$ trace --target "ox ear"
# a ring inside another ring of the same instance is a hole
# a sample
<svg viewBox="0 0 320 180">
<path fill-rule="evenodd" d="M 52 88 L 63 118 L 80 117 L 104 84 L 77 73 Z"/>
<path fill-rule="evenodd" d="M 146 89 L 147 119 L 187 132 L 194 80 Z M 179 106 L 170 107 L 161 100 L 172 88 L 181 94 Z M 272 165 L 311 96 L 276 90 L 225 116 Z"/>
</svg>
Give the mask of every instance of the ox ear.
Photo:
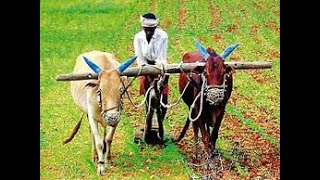
<svg viewBox="0 0 320 180">
<path fill-rule="evenodd" d="M 119 72 L 122 73 L 123 72 L 136 60 L 137 56 L 135 56 L 131 57 L 131 58 L 127 60 L 118 67 Z"/>
<path fill-rule="evenodd" d="M 230 46 L 224 49 L 224 51 L 219 55 L 224 59 L 226 59 L 239 45 L 239 43 L 231 45 Z"/>
<path fill-rule="evenodd" d="M 84 60 L 90 68 L 97 74 L 99 75 L 101 71 L 101 68 L 99 67 L 86 57 L 84 55 L 83 58 Z"/>
<path fill-rule="evenodd" d="M 210 55 L 207 51 L 201 44 L 198 40 L 195 40 L 195 44 L 199 52 L 206 61 L 207 59 Z"/>
</svg>

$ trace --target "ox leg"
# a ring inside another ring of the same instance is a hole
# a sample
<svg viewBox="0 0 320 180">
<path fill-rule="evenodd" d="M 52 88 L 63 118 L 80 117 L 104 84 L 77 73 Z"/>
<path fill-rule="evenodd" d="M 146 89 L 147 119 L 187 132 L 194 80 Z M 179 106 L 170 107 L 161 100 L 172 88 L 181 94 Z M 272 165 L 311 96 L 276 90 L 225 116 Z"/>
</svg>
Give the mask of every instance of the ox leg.
<svg viewBox="0 0 320 180">
<path fill-rule="evenodd" d="M 194 145 L 195 151 L 194 149 L 195 155 L 195 160 L 199 159 L 198 158 L 198 146 L 199 142 L 198 135 L 199 131 L 198 122 L 194 122 L 192 123 L 194 135 Z"/>
<path fill-rule="evenodd" d="M 103 154 L 104 146 L 104 142 L 100 136 L 98 128 L 97 120 L 96 122 L 91 115 L 89 115 L 89 122 L 92 134 L 93 134 L 94 143 L 95 145 L 96 151 L 98 155 L 98 163 L 97 174 L 99 175 L 103 175 L 105 171 L 104 164 L 104 152 Z M 90 108 L 88 113 L 91 114 L 90 112 Z"/>
<path fill-rule="evenodd" d="M 164 137 L 163 139 L 164 133 L 163 123 L 162 114 L 160 108 L 160 107 L 157 108 L 157 112 L 156 115 L 157 113 L 158 128 L 158 138 L 162 141 L 164 141 Z"/>
<path fill-rule="evenodd" d="M 183 128 L 179 136 L 176 140 L 173 140 L 173 142 L 177 142 L 176 143 L 181 141 L 182 139 L 185 135 L 189 127 L 190 123 L 190 121 L 188 117 L 187 118 L 187 119 Z"/>
<path fill-rule="evenodd" d="M 214 125 L 214 127 L 212 131 L 210 140 L 212 145 L 212 150 L 214 150 L 215 149 L 216 141 L 218 137 L 218 134 L 219 130 L 224 114 L 225 111 L 224 110 L 220 112 L 218 117 L 217 117 L 216 121 Z"/>
<path fill-rule="evenodd" d="M 160 106 L 157 112 L 159 112 L 156 114 L 159 114 L 158 117 L 159 131 L 158 136 L 160 136 L 159 138 L 163 140 L 165 139 L 163 139 L 164 133 L 163 123 L 167 110 L 168 109 L 160 105 L 158 106 Z M 168 96 L 165 94 L 163 94 L 163 101 L 161 101 L 165 104 L 167 104 L 167 102 Z"/>
<path fill-rule="evenodd" d="M 208 132 L 205 127 L 205 125 L 203 122 L 202 124 L 200 120 L 199 123 L 199 125 L 202 137 L 202 141 L 204 145 L 204 149 L 208 156 L 209 156 L 210 153 L 208 152 L 210 152 L 209 147 L 209 136 Z"/>
<path fill-rule="evenodd" d="M 145 103 L 146 114 L 147 116 L 148 112 L 149 107 L 148 103 Z"/>
<path fill-rule="evenodd" d="M 153 108 L 151 108 L 151 107 L 147 109 L 147 112 L 145 124 L 143 136 L 143 138 L 146 143 L 150 143 L 152 140 L 151 133 L 152 123 L 152 119 L 154 111 Z M 149 102 L 149 106 L 151 105 Z"/>
<path fill-rule="evenodd" d="M 159 129 L 158 130 L 158 134 L 159 140 L 160 138 L 163 142 L 164 140 L 164 130 L 163 123 L 166 113 L 167 109 L 165 107 L 161 106 L 160 102 L 159 105 L 157 109 L 157 117 Z M 163 94 L 163 99 L 162 99 L 164 104 L 167 104 L 167 95 L 165 94 Z"/>
<path fill-rule="evenodd" d="M 173 140 L 173 142 L 177 142 L 176 143 L 181 141 L 182 139 L 185 135 L 188 129 L 190 124 L 190 120 L 188 115 L 187 114 L 187 119 L 183 128 L 179 136 L 176 140 Z M 192 111 L 192 116 L 193 118 L 194 114 Z M 189 107 L 189 112 L 190 110 L 190 105 Z"/>
<path fill-rule="evenodd" d="M 96 163 L 98 162 L 98 158 L 97 151 L 96 149 L 94 136 L 91 130 L 91 127 L 89 127 L 90 135 L 91 133 L 92 143 L 92 151 L 91 149 L 92 153 L 92 161 Z M 87 114 L 87 119 L 89 119 L 88 115 Z"/>
<path fill-rule="evenodd" d="M 167 110 L 168 109 L 160 105 L 161 109 L 160 107 L 161 111 L 161 120 L 164 120 Z M 167 104 L 168 100 L 168 96 L 165 94 L 163 96 L 162 102 L 165 104 Z"/>
<path fill-rule="evenodd" d="M 113 127 L 110 127 L 106 136 L 105 135 L 106 145 L 106 166 L 110 166 L 112 162 L 111 157 L 111 146 L 113 139 L 114 134 L 117 126 Z"/>
<path fill-rule="evenodd" d="M 95 142 L 94 136 L 91 132 L 92 140 L 92 158 L 93 162 L 97 163 L 98 162 L 98 158 Z"/>
</svg>

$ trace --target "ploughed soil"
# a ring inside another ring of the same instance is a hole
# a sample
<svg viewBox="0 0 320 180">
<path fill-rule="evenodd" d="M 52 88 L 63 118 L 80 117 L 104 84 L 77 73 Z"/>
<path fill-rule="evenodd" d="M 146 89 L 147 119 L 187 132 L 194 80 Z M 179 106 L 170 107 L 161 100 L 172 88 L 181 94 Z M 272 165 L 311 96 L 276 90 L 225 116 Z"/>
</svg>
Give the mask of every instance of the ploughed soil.
<svg viewBox="0 0 320 180">
<path fill-rule="evenodd" d="M 203 151 L 203 145 L 201 141 L 201 134 L 199 134 L 199 142 L 195 143 L 193 139 L 193 131 L 191 122 L 185 137 L 177 144 L 177 146 L 180 152 L 185 155 L 185 162 L 194 172 L 189 174 L 190 179 L 275 179 L 280 179 L 280 149 L 279 145 L 273 143 L 254 130 L 249 128 L 245 125 L 236 117 L 230 115 L 226 112 L 219 131 L 219 136 L 217 142 L 217 149 L 209 155 Z M 263 115 L 266 111 L 262 110 L 258 112 L 248 112 L 244 114 L 244 117 L 251 117 L 258 126 L 263 128 L 268 126 L 267 135 L 272 137 L 279 141 L 280 134 L 279 129 L 275 126 L 273 121 L 266 121 L 261 119 L 268 119 Z M 182 129 L 183 125 L 172 124 L 171 129 L 165 129 L 165 133 L 167 136 L 169 133 L 172 138 L 177 137 Z M 143 121 L 139 121 L 139 124 L 135 124 L 136 132 L 135 136 L 137 142 L 141 140 L 143 129 Z M 234 91 L 229 101 L 229 103 L 235 106 L 237 105 L 237 99 L 242 98 L 236 91 Z M 159 144 L 156 133 L 157 129 L 155 127 L 152 131 L 151 137 L 153 142 L 152 144 Z M 139 111 L 136 111 L 132 114 L 144 114 L 144 108 L 140 108 Z M 160 143 L 160 148 L 165 148 L 166 144 Z M 177 110 L 173 112 L 187 114 L 187 112 L 182 112 Z"/>
</svg>

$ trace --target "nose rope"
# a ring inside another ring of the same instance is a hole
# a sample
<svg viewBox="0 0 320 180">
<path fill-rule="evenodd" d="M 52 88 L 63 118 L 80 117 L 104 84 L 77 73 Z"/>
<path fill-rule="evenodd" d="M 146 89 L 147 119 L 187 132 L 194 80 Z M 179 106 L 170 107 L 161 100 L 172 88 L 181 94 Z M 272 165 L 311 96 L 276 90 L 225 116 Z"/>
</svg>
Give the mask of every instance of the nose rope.
<svg viewBox="0 0 320 180">
<path fill-rule="evenodd" d="M 97 90 L 98 98 L 98 104 L 99 108 L 102 108 L 102 100 L 101 93 L 102 95 L 102 90 L 100 88 Z M 115 106 L 102 111 L 101 113 L 102 113 L 112 110 L 116 108 L 119 110 L 119 105 L 117 106 Z M 120 108 L 121 106 L 121 101 L 120 103 Z"/>
<path fill-rule="evenodd" d="M 120 109 L 118 107 L 120 106 L 115 106 L 110 108 L 109 108 L 103 111 L 106 112 L 107 112 L 114 109 Z"/>
<path fill-rule="evenodd" d="M 101 111 L 102 116 L 103 115 L 103 113 L 105 117 L 106 115 L 106 124 L 112 127 L 114 127 L 119 123 L 120 119 L 120 113 L 122 105 L 122 97 L 119 104 L 119 105 L 114 106 L 110 108 Z M 101 90 L 102 89 L 100 89 L 97 91 L 98 95 L 98 104 L 101 109 L 102 107 Z M 117 109 L 117 112 L 107 113 L 109 111 L 114 109 Z"/>
</svg>

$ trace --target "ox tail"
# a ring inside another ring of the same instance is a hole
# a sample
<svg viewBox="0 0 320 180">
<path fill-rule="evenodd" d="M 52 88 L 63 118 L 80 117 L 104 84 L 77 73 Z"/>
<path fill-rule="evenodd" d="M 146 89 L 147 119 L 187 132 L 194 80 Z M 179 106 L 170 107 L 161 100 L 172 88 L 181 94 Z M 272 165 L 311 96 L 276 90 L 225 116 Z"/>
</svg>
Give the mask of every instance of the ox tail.
<svg viewBox="0 0 320 180">
<path fill-rule="evenodd" d="M 82 113 L 82 114 L 79 121 L 75 127 L 74 128 L 71 134 L 68 139 L 67 139 L 63 141 L 63 145 L 69 143 L 74 137 L 80 128 L 84 113 Z"/>
<path fill-rule="evenodd" d="M 177 143 L 181 141 L 185 135 L 187 130 L 188 130 L 190 123 L 189 117 L 188 119 L 187 119 L 182 131 L 181 132 L 178 138 L 173 140 L 174 143 Z"/>
</svg>

